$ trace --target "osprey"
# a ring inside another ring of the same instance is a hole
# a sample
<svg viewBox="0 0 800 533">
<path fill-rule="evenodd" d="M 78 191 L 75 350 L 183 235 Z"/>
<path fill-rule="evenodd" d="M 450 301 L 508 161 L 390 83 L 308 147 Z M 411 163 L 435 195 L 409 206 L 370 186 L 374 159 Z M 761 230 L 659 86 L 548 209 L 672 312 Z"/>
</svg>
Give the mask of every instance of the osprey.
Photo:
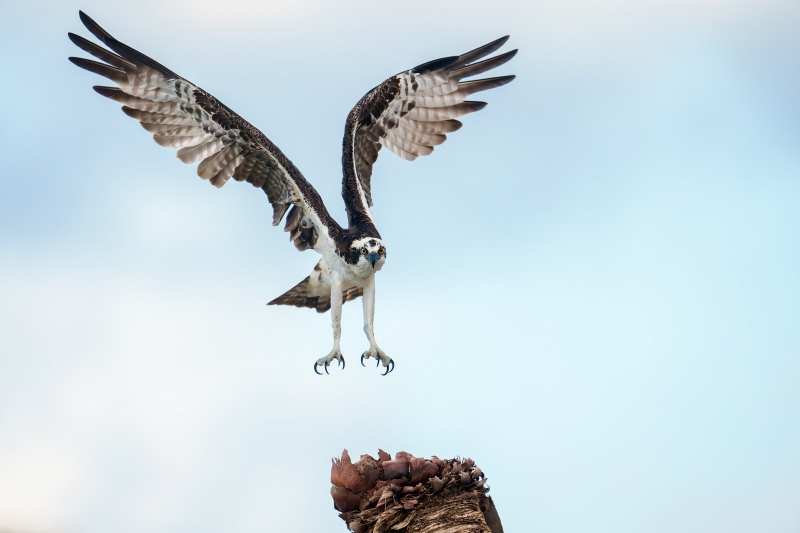
<svg viewBox="0 0 800 533">
<path fill-rule="evenodd" d="M 343 228 L 331 217 L 317 192 L 290 160 L 260 131 L 206 91 L 147 56 L 115 39 L 86 14 L 80 11 L 82 24 L 109 49 L 69 32 L 71 42 L 103 62 L 72 57 L 68 59 L 77 66 L 110 79 L 117 87 L 95 86 L 94 91 L 121 104 L 123 113 L 139 121 L 159 145 L 177 150 L 177 156 L 183 163 L 198 163 L 197 174 L 219 188 L 231 179 L 245 181 L 264 191 L 273 209 L 273 225 L 278 225 L 286 215 L 285 229 L 298 250 L 313 249 L 322 256 L 310 275 L 270 304 L 313 308 L 320 312 L 331 310 L 334 344 L 328 355 L 314 361 L 314 372 L 336 360 L 345 368 L 340 348 L 340 325 L 342 304 L 363 295 L 364 330 L 370 346 L 360 359 L 375 358 L 388 375 L 395 364 L 379 347 L 374 336 L 375 273 L 383 268 L 388 250 L 376 227 L 370 209 L 372 168 L 383 146 L 408 161 L 433 153 L 433 147 L 446 141 L 446 135 L 463 126 L 455 118 L 482 109 L 487 103 L 466 100 L 470 94 L 504 85 L 515 79 L 513 75 L 467 81 L 461 81 L 507 63 L 516 53 L 517 49 L 485 60 L 477 61 L 499 49 L 508 39 L 508 35 L 465 54 L 434 60 L 392 76 L 362 97 L 347 117 L 344 136 L 342 193 L 349 225 Z"/>
</svg>

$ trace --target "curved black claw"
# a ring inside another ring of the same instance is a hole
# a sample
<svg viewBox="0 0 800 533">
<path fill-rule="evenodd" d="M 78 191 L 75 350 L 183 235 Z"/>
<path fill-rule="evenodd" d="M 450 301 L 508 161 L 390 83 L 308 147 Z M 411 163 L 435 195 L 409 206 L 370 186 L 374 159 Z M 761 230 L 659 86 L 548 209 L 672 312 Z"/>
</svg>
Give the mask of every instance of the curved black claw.
<svg viewBox="0 0 800 533">
<path fill-rule="evenodd" d="M 391 358 L 388 366 L 387 364 L 386 371 L 386 372 L 381 375 L 385 376 L 392 371 L 393 371 L 394 367 L 394 363 L 392 359 Z"/>
<path fill-rule="evenodd" d="M 330 364 L 326 361 L 324 365 L 324 369 L 326 374 L 329 374 L 328 369 L 328 365 Z"/>
<path fill-rule="evenodd" d="M 318 372 L 317 367 L 318 366 L 316 360 L 314 363 L 314 369 L 315 373 L 319 374 L 317 375 L 322 375 L 322 374 Z"/>
<path fill-rule="evenodd" d="M 345 366 L 345 361 L 343 356 L 341 356 L 341 364 L 342 370 L 344 370 L 346 365 Z M 337 365 L 338 367 L 338 364 Z"/>
<path fill-rule="evenodd" d="M 377 362 L 376 367 L 379 367 L 380 365 L 380 361 L 381 363 L 380 357 L 376 356 Z"/>
<path fill-rule="evenodd" d="M 361 359 L 361 365 L 365 367 L 364 362 L 364 354 L 362 354 Z"/>
</svg>

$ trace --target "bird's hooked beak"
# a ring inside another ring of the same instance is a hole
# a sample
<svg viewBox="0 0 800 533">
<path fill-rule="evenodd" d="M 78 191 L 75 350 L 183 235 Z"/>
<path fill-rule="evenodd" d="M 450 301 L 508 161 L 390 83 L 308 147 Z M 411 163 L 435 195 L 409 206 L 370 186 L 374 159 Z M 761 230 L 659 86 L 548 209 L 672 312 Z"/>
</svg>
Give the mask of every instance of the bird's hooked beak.
<svg viewBox="0 0 800 533">
<path fill-rule="evenodd" d="M 375 252 L 372 252 L 367 255 L 367 259 L 371 264 L 374 270 L 375 265 L 379 259 L 379 254 Z"/>
</svg>

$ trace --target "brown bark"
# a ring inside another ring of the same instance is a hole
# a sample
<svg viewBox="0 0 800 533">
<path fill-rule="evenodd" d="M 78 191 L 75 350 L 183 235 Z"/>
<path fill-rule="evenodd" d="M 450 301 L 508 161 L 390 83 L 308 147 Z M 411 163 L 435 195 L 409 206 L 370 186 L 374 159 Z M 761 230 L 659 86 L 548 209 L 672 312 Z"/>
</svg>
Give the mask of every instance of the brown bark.
<svg viewBox="0 0 800 533">
<path fill-rule="evenodd" d="M 458 459 L 442 460 L 435 456 L 428 460 L 399 451 L 393 459 L 380 449 L 378 460 L 365 454 L 355 463 L 351 462 L 348 452 L 344 450 L 341 458 L 333 460 L 331 475 L 331 492 L 336 508 L 352 533 L 495 533 L 504 533 L 493 500 L 488 496 L 485 476 L 471 459 Z"/>
</svg>

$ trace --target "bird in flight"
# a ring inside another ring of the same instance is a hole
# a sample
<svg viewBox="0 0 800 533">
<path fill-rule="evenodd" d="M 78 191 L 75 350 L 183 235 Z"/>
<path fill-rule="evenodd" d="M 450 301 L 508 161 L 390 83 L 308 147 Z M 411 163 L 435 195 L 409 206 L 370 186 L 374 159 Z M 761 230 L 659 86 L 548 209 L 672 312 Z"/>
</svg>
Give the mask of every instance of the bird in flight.
<svg viewBox="0 0 800 533">
<path fill-rule="evenodd" d="M 123 113 L 139 121 L 159 145 L 177 150 L 177 157 L 186 164 L 198 163 L 197 175 L 220 188 L 231 179 L 247 182 L 264 191 L 273 209 L 273 225 L 278 225 L 286 217 L 285 228 L 298 251 L 312 249 L 322 256 L 310 275 L 268 305 L 288 305 L 316 309 L 319 313 L 332 310 L 333 346 L 329 354 L 314 361 L 314 372 L 336 360 L 345 368 L 340 348 L 341 312 L 343 303 L 363 295 L 364 331 L 370 344 L 360 360 L 375 358 L 388 374 L 394 367 L 394 362 L 378 345 L 374 336 L 375 274 L 384 266 L 388 250 L 373 221 L 371 189 L 372 168 L 383 146 L 408 161 L 429 154 L 462 124 L 455 118 L 482 109 L 487 103 L 466 100 L 471 94 L 507 84 L 516 77 L 512 75 L 464 81 L 508 62 L 517 50 L 479 61 L 499 49 L 508 39 L 508 35 L 465 54 L 430 61 L 390 77 L 359 100 L 346 119 L 342 157 L 343 171 L 342 192 L 349 226 L 341 227 L 330 215 L 318 193 L 290 160 L 260 131 L 206 91 L 157 62 L 114 38 L 86 14 L 80 11 L 82 24 L 109 49 L 69 32 L 71 42 L 101 61 L 70 57 L 72 64 L 110 79 L 117 87 L 95 86 L 94 91 L 121 104 Z"/>
</svg>

